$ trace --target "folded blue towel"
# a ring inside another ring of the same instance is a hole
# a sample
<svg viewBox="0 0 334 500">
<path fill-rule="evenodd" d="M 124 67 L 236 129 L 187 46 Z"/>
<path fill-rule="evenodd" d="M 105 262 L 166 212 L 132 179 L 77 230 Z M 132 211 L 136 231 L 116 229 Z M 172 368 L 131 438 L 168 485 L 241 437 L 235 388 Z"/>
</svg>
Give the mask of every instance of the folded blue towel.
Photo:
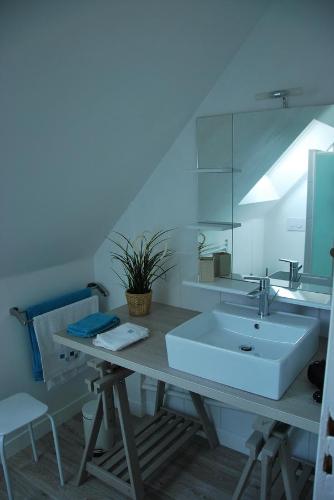
<svg viewBox="0 0 334 500">
<path fill-rule="evenodd" d="M 95 313 L 90 315 L 89 315 L 75 323 L 69 324 L 67 328 L 67 333 L 70 335 L 80 337 L 92 337 L 97 334 L 115 327 L 120 324 L 120 319 L 116 316 L 112 316 L 107 314 L 101 313 Z"/>
<path fill-rule="evenodd" d="M 90 288 L 84 288 L 86 289 L 79 290 L 75 292 L 69 293 L 55 299 L 53 299 L 31 306 L 26 309 L 26 315 L 28 320 L 32 320 L 34 317 L 62 307 L 64 307 L 70 304 L 87 298 L 91 296 L 92 292 Z M 41 381 L 44 379 L 39 349 L 33 324 L 33 322 L 29 321 L 28 328 L 32 352 L 32 366 L 33 376 L 35 381 Z"/>
</svg>

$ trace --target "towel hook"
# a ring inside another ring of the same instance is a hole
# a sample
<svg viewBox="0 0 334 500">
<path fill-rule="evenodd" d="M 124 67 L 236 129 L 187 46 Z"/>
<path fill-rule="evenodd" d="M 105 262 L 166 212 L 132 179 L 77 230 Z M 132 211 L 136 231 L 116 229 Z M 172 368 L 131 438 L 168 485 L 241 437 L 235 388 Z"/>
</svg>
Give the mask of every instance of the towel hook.
<svg viewBox="0 0 334 500">
<path fill-rule="evenodd" d="M 9 309 L 10 315 L 15 316 L 23 326 L 26 326 L 34 320 L 28 320 L 25 311 L 20 311 L 18 307 L 13 307 Z"/>
<path fill-rule="evenodd" d="M 109 296 L 109 292 L 102 284 L 94 282 L 91 282 L 87 284 L 87 286 L 88 288 L 97 289 L 98 292 L 105 297 Z"/>
</svg>

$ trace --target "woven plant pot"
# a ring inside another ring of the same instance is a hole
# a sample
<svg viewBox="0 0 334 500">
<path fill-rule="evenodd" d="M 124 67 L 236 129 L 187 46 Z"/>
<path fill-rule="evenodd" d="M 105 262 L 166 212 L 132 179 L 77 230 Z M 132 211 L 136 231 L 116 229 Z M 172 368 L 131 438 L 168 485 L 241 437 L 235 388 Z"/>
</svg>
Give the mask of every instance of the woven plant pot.
<svg viewBox="0 0 334 500">
<path fill-rule="evenodd" d="M 149 314 L 151 305 L 152 297 L 152 291 L 142 294 L 136 294 L 130 293 L 126 290 L 126 297 L 128 305 L 129 313 L 132 316 L 144 316 Z"/>
</svg>

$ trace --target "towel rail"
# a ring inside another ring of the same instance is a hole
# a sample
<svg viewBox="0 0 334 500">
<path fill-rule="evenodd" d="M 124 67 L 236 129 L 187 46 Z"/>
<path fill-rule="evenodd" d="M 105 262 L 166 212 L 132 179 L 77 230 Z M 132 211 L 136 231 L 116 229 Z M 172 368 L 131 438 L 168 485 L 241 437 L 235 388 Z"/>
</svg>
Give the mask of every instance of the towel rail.
<svg viewBox="0 0 334 500">
<path fill-rule="evenodd" d="M 18 320 L 23 326 L 27 326 L 29 323 L 33 322 L 33 319 L 28 320 L 27 317 L 26 312 L 21 310 L 17 307 L 13 307 L 9 309 L 9 311 L 10 315 L 15 316 Z M 96 289 L 102 296 L 107 297 L 109 294 L 108 290 L 101 284 L 99 283 L 91 282 L 87 284 L 87 288 Z"/>
</svg>

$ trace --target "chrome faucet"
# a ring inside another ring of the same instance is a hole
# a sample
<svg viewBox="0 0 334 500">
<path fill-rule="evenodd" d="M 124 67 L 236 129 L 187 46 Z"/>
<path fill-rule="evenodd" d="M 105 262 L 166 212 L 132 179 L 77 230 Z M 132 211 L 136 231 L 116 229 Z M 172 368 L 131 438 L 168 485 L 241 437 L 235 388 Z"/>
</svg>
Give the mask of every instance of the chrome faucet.
<svg viewBox="0 0 334 500">
<path fill-rule="evenodd" d="M 251 276 L 244 276 L 243 280 L 252 281 L 259 281 L 259 288 L 251 293 L 247 294 L 252 297 L 257 297 L 259 300 L 259 304 L 258 315 L 262 318 L 270 314 L 269 309 L 270 303 L 270 278 L 267 276 L 263 277 Z"/>
<path fill-rule="evenodd" d="M 302 267 L 302 265 L 296 260 L 280 258 L 279 261 L 285 262 L 289 263 L 290 267 L 289 268 L 289 281 L 292 282 L 298 282 L 301 276 L 299 272 L 299 271 Z"/>
</svg>

